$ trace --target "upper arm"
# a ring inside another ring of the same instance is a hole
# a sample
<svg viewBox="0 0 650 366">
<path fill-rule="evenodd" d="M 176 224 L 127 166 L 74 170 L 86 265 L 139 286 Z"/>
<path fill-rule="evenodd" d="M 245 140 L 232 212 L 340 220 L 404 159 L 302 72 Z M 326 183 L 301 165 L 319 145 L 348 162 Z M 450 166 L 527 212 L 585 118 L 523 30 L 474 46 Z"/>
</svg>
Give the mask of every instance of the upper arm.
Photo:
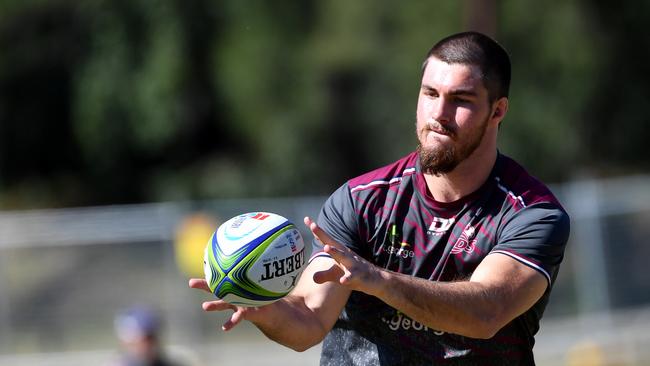
<svg viewBox="0 0 650 366">
<path fill-rule="evenodd" d="M 326 333 L 330 331 L 347 301 L 351 292 L 350 289 L 335 282 L 327 282 L 319 284 L 314 281 L 313 277 L 316 272 L 327 270 L 336 263 L 331 257 L 315 257 L 304 270 L 297 285 L 292 292 L 291 296 L 297 297 L 304 301 L 305 306 L 312 312 L 319 324 L 323 332 L 322 336 L 324 337 Z"/>
<path fill-rule="evenodd" d="M 534 306 L 551 286 L 557 274 L 563 255 L 569 233 L 569 219 L 567 214 L 555 205 L 543 203 L 529 206 L 515 213 L 504 225 L 498 238 L 498 243 L 476 268 L 470 280 L 484 285 L 486 290 L 494 299 L 496 322 L 504 325 Z"/>
<path fill-rule="evenodd" d="M 337 263 L 330 256 L 320 256 L 316 254 L 323 251 L 323 244 L 315 236 L 312 243 L 312 257 L 308 265 L 303 272 L 297 285 L 292 294 L 301 298 L 307 307 L 315 316 L 324 332 L 329 332 L 333 326 L 346 303 L 350 294 L 350 289 L 335 282 L 316 283 L 313 278 L 315 273 L 329 269 Z M 325 202 L 318 217 L 318 226 L 334 241 L 343 245 L 354 248 L 359 242 L 356 216 L 347 182 L 337 189 Z"/>
<path fill-rule="evenodd" d="M 487 295 L 493 304 L 492 311 L 492 320 L 497 330 L 532 307 L 543 295 L 549 285 L 545 276 L 538 271 L 521 263 L 506 255 L 495 253 L 486 257 L 476 269 L 469 281 L 480 284 L 485 288 Z"/>
</svg>

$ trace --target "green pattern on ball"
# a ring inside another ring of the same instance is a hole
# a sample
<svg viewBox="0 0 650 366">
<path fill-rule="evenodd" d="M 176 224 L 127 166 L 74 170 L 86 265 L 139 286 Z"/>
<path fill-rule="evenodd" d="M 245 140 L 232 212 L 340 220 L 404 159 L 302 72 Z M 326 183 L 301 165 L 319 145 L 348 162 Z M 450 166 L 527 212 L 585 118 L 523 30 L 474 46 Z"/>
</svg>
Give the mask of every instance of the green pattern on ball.
<svg viewBox="0 0 650 366">
<path fill-rule="evenodd" d="M 225 295 L 232 294 L 244 298 L 251 297 L 246 292 L 265 297 L 279 298 L 287 295 L 289 291 L 279 293 L 270 291 L 263 288 L 253 281 L 247 275 L 250 269 L 258 260 L 273 241 L 287 231 L 296 228 L 292 223 L 276 232 L 260 244 L 243 258 L 239 259 L 247 248 L 243 247 L 231 255 L 227 256 L 218 250 L 217 257 L 210 251 L 210 266 L 217 269 L 217 275 L 212 277 L 218 279 L 213 282 L 215 286 L 209 285 L 213 293 L 216 288 L 226 277 L 230 278 L 233 283 L 229 281 L 224 282 L 216 295 L 220 298 L 224 298 Z M 226 275 L 220 268 L 228 268 L 238 262 Z"/>
<path fill-rule="evenodd" d="M 216 258 L 214 257 L 214 253 L 212 249 L 208 250 L 208 256 L 209 266 L 212 273 L 211 280 L 209 284 L 208 284 L 211 291 L 213 294 L 217 286 L 226 275 L 221 269 L 217 262 Z"/>
<path fill-rule="evenodd" d="M 235 251 L 235 252 L 229 255 L 224 254 L 221 250 L 220 246 L 217 245 L 216 261 L 218 264 L 220 269 L 225 269 L 223 270 L 229 271 L 234 264 L 238 262 L 245 253 L 248 247 L 243 246 Z"/>
</svg>

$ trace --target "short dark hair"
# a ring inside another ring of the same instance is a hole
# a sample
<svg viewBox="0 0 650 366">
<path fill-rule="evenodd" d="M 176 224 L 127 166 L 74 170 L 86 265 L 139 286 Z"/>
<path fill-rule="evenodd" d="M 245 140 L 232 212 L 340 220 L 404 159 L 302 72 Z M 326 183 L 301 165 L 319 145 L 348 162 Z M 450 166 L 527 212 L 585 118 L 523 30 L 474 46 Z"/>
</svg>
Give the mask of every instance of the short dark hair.
<svg viewBox="0 0 650 366">
<path fill-rule="evenodd" d="M 481 33 L 473 32 L 464 32 L 448 36 L 434 45 L 428 53 L 422 67 L 422 73 L 426 69 L 429 59 L 433 57 L 448 64 L 465 64 L 479 67 L 484 85 L 488 91 L 489 102 L 493 102 L 502 97 L 508 97 L 511 75 L 511 65 L 509 56 L 505 49 L 493 39 Z"/>
</svg>

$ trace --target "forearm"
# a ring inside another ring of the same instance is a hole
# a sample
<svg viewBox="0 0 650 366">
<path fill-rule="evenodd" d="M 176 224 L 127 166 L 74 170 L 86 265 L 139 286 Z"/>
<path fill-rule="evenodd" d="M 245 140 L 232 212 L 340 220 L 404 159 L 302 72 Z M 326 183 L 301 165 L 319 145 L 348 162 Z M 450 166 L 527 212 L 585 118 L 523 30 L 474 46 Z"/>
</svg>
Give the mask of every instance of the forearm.
<svg viewBox="0 0 650 366">
<path fill-rule="evenodd" d="M 319 343 L 324 337 L 327 331 L 317 317 L 314 310 L 310 309 L 305 303 L 303 298 L 290 295 L 270 305 L 262 317 L 252 317 L 248 319 L 268 338 L 291 349 L 302 352 Z"/>
<path fill-rule="evenodd" d="M 363 291 L 376 296 L 413 319 L 434 329 L 476 338 L 490 338 L 505 325 L 532 307 L 546 291 L 548 283 L 545 277 L 537 271 L 505 255 L 488 255 L 476 269 L 469 280 L 454 282 L 436 282 L 397 273 L 374 267 L 374 275 L 370 276 L 371 280 L 362 282 L 367 286 Z"/>
<path fill-rule="evenodd" d="M 495 291 L 480 283 L 467 281 L 451 282 L 436 282 L 409 276 L 389 271 L 381 270 L 379 282 L 375 284 L 373 294 L 389 305 L 407 315 L 411 318 L 433 329 L 476 338 L 489 338 L 504 325 L 504 320 Z"/>
<path fill-rule="evenodd" d="M 349 289 L 334 283 L 324 283 L 316 284 L 313 280 L 315 273 L 331 267 L 334 263 L 331 259 L 317 258 L 309 264 L 302 274 L 298 284 L 291 294 L 265 308 L 265 313 L 248 319 L 254 324 L 269 338 L 281 344 L 298 351 L 303 351 L 319 343 L 335 323 L 341 310 L 347 301 L 350 293 Z"/>
</svg>

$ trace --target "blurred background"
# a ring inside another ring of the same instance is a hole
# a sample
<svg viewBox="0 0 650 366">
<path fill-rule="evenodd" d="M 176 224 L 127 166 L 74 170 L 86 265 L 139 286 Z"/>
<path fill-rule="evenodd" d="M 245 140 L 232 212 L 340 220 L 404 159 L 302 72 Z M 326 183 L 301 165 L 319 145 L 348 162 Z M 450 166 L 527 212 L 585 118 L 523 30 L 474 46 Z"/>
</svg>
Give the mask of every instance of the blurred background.
<svg viewBox="0 0 650 366">
<path fill-rule="evenodd" d="M 225 334 L 219 328 L 226 314 L 204 314 L 199 305 L 209 297 L 187 288 L 187 278 L 201 275 L 202 249 L 217 224 L 239 213 L 259 210 L 279 213 L 299 223 L 304 215 L 316 216 L 326 196 L 349 178 L 399 158 L 415 148 L 414 115 L 423 57 L 432 45 L 447 34 L 476 29 L 495 36 L 509 51 L 514 65 L 509 112 L 501 131 L 500 148 L 550 185 L 572 216 L 572 238 L 534 349 L 539 365 L 650 365 L 650 277 L 645 266 L 650 253 L 650 132 L 646 108 L 650 103 L 650 36 L 650 2 L 493 0 L 436 1 L 340 0 L 251 1 L 111 0 L 0 0 L 0 365 L 73 365 L 104 364 L 115 358 L 121 347 L 114 326 L 115 315 L 136 304 L 153 307 L 162 317 L 164 348 L 187 365 L 291 365 L 318 365 L 318 348 L 297 354 L 267 341 L 248 324 Z"/>
</svg>

